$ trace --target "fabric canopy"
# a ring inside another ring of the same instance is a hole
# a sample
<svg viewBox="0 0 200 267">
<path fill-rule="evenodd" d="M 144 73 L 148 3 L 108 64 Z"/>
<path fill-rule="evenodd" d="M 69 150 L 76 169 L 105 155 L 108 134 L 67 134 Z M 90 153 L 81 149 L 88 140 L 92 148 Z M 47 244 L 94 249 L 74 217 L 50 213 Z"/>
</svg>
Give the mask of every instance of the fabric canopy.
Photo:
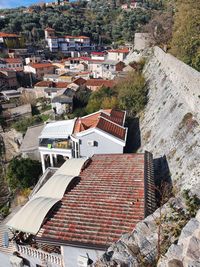
<svg viewBox="0 0 200 267">
<path fill-rule="evenodd" d="M 11 220 L 7 222 L 7 226 L 12 229 L 36 235 L 39 230 L 45 218 L 50 210 L 55 204 L 61 200 L 68 186 L 73 179 L 79 175 L 82 168 L 87 159 L 85 158 L 81 158 L 79 159 L 73 159 L 67 160 L 57 172 L 44 184 L 41 188 L 25 205 L 20 211 L 13 216 Z"/>
</svg>

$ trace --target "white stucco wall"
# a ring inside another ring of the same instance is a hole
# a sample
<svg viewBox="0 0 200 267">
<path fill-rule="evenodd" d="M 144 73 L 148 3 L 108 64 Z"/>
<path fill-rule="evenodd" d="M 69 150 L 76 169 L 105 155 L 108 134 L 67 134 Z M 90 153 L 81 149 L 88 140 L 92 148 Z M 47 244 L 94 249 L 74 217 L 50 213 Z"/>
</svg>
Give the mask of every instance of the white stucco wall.
<svg viewBox="0 0 200 267">
<path fill-rule="evenodd" d="M 64 257 L 64 266 L 67 267 L 80 267 L 80 265 L 78 265 L 78 260 L 79 256 L 87 257 L 87 252 L 88 254 L 90 259 L 94 261 L 95 261 L 101 257 L 105 251 L 88 249 L 86 248 L 81 248 L 66 246 L 65 246 L 61 248 L 63 257 Z"/>
<path fill-rule="evenodd" d="M 108 154 L 113 153 L 111 154 L 123 153 L 123 146 L 120 144 L 118 144 L 111 140 L 97 133 L 93 132 L 78 138 L 81 140 L 80 143 L 80 155 L 83 156 L 89 157 L 95 154 Z M 96 142 L 96 146 L 90 146 L 88 143 L 88 141 L 94 141 Z"/>
<path fill-rule="evenodd" d="M 107 59 L 107 60 L 122 61 L 124 60 L 125 56 L 126 55 L 122 53 L 112 52 L 108 52 Z"/>
</svg>

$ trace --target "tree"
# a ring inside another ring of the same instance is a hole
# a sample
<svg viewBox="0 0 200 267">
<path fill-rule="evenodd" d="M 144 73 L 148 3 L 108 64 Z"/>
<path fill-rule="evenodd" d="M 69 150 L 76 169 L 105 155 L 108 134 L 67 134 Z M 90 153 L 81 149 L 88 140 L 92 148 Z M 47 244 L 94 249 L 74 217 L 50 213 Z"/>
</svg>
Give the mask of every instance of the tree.
<svg viewBox="0 0 200 267">
<path fill-rule="evenodd" d="M 154 41 L 156 45 L 165 45 L 170 43 L 171 42 L 172 34 L 173 18 L 173 14 L 171 10 L 166 12 L 161 13 L 163 12 L 156 13 L 156 14 L 147 25 L 144 26 L 144 30 L 149 33 L 150 33 L 152 38 Z"/>
<path fill-rule="evenodd" d="M 7 172 L 6 178 L 11 189 L 14 190 L 18 188 L 21 189 L 28 188 L 35 185 L 37 183 L 39 176 L 41 173 L 41 165 L 39 161 L 32 160 L 28 158 L 29 159 L 19 158 L 13 158 L 9 164 Z"/>
<path fill-rule="evenodd" d="M 117 98 L 116 100 L 117 93 L 114 89 L 105 87 L 103 86 L 102 88 L 95 92 L 91 94 L 86 108 L 86 112 L 89 114 L 99 110 L 99 109 L 104 108 L 112 108 L 117 107 Z"/>
<path fill-rule="evenodd" d="M 127 80 L 122 80 L 117 86 L 116 90 L 118 91 L 118 96 L 119 106 L 120 108 L 129 111 L 130 115 L 134 115 L 142 110 L 147 102 L 147 90 L 145 84 L 145 79 L 141 73 L 137 72 L 133 72 L 129 74 L 129 76 L 125 79 Z"/>
<path fill-rule="evenodd" d="M 174 21 L 175 21 L 173 31 L 171 46 L 171 53 L 188 64 L 200 71 L 200 13 L 200 0 L 193 1 L 191 0 L 176 0 L 176 11 Z"/>
</svg>

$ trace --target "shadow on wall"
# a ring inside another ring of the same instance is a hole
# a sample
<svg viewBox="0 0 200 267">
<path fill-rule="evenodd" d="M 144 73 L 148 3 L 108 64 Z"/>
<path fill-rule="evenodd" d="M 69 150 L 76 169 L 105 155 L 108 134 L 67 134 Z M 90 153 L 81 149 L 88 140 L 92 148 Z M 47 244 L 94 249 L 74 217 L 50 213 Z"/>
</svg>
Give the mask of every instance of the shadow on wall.
<svg viewBox="0 0 200 267">
<path fill-rule="evenodd" d="M 164 155 L 163 157 L 157 158 L 153 160 L 154 170 L 154 177 L 156 189 L 156 196 L 157 206 L 159 206 L 165 203 L 172 195 L 172 181 L 169 167 L 166 156 Z"/>
<path fill-rule="evenodd" d="M 141 144 L 141 134 L 140 129 L 139 118 L 127 118 L 125 127 L 128 127 L 128 131 L 126 145 L 124 149 L 124 153 L 135 153 L 140 148 Z"/>
</svg>

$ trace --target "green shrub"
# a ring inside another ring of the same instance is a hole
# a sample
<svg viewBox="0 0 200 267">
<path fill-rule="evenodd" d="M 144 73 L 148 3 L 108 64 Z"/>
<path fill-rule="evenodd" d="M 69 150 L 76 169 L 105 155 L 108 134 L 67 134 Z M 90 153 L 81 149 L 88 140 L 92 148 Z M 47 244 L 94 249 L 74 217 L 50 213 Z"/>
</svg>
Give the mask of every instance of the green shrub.
<svg viewBox="0 0 200 267">
<path fill-rule="evenodd" d="M 14 190 L 18 188 L 21 189 L 28 188 L 35 185 L 37 183 L 39 176 L 41 173 L 41 165 L 39 161 L 32 160 L 28 158 L 29 159 L 19 158 L 13 158 L 9 164 L 6 177 L 8 183 L 11 189 Z"/>
</svg>

